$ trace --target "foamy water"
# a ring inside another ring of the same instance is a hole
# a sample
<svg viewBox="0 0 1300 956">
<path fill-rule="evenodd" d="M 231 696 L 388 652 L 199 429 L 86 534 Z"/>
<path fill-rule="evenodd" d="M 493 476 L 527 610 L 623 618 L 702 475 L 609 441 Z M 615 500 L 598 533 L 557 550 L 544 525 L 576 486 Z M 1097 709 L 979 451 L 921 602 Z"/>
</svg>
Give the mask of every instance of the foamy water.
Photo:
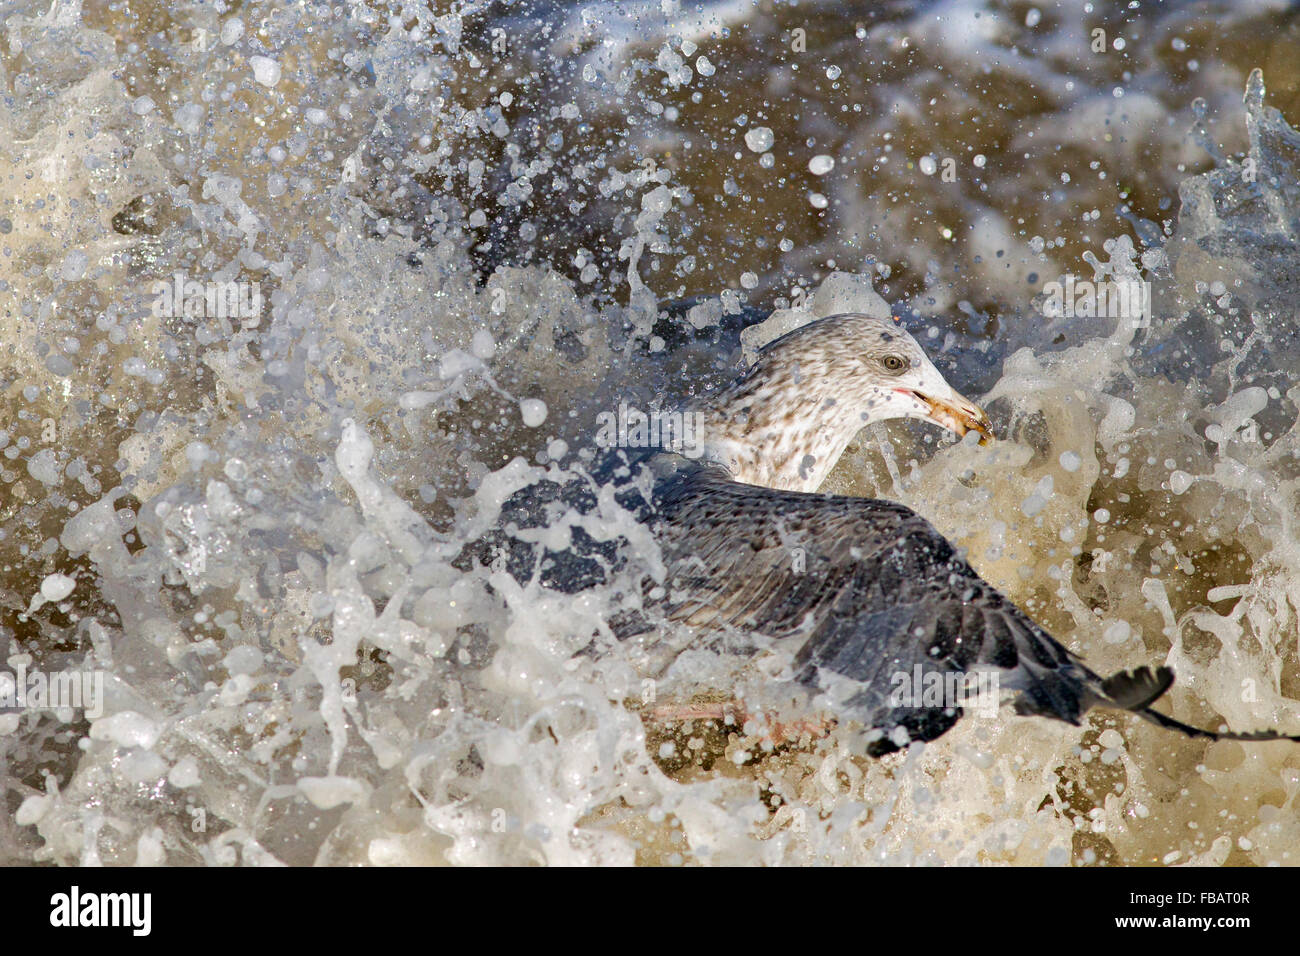
<svg viewBox="0 0 1300 956">
<path fill-rule="evenodd" d="M 1082 728 L 1011 717 L 965 720 L 941 740 L 872 762 L 847 726 L 780 750 L 700 722 L 659 728 L 641 716 L 654 700 L 781 696 L 781 654 L 747 663 L 695 647 L 650 686 L 628 651 L 575 656 L 628 600 L 627 581 L 569 596 L 453 564 L 463 542 L 489 528 L 508 494 L 550 470 L 575 468 L 601 413 L 690 393 L 737 372 L 744 310 L 796 307 L 835 269 L 872 279 L 958 387 L 990 409 L 1001 440 L 983 449 L 901 423 L 865 431 L 833 474 L 827 489 L 903 500 L 968 550 L 972 564 L 1099 672 L 1169 662 L 1179 682 L 1161 707 L 1191 724 L 1300 731 L 1300 434 L 1297 412 L 1300 139 L 1265 102 L 1264 80 L 1293 97 L 1296 61 L 1269 35 L 1281 5 L 1225 3 L 1211 26 L 1241 49 L 1211 44 L 1205 4 L 1122 17 L 957 0 L 889 6 L 788 7 L 566 4 L 391 6 L 172 5 L 130 17 L 92 3 L 18 4 L 6 15 L 0 67 L 0 314 L 5 420 L 0 436 L 0 632 L 8 674 L 98 674 L 97 706 L 7 708 L 0 717 L 6 863 L 623 863 L 1292 864 L 1300 846 L 1298 746 L 1186 741 L 1124 715 L 1092 714 Z M 1045 285 L 1066 276 L 1151 282 L 1151 317 L 1042 315 Z M 631 551 L 653 567 L 656 547 L 613 505 L 589 529 L 631 536 Z"/>
</svg>

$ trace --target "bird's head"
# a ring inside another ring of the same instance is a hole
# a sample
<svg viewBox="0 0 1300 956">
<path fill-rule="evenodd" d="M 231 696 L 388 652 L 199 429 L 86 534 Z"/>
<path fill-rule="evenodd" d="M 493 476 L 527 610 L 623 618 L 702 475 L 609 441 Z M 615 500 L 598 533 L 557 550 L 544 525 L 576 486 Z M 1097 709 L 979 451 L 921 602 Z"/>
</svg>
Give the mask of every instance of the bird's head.
<svg viewBox="0 0 1300 956">
<path fill-rule="evenodd" d="M 714 424 L 711 454 L 729 467 L 738 480 L 793 490 L 816 490 L 854 435 L 865 425 L 892 418 L 910 417 L 927 420 L 961 436 L 975 430 L 983 444 L 992 435 L 986 413 L 950 386 L 913 337 L 897 324 L 855 312 L 821 318 L 764 345 L 754 366 L 743 377 L 705 401 Z"/>
<path fill-rule="evenodd" d="M 860 314 L 851 313 L 831 316 L 805 326 L 769 344 L 760 362 L 804 364 L 811 358 L 825 363 L 827 380 L 836 384 L 828 396 L 852 406 L 862 425 L 893 418 L 908 417 L 929 421 L 962 436 L 971 430 L 979 433 L 981 445 L 992 438 L 989 419 L 984 411 L 951 387 L 908 331 L 892 322 Z"/>
</svg>

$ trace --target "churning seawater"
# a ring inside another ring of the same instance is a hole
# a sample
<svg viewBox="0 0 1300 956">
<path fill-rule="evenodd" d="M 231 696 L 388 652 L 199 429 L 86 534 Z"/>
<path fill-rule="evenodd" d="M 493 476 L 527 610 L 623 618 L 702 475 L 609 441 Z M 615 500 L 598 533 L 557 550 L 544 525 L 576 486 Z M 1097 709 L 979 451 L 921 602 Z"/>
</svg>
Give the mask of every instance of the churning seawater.
<svg viewBox="0 0 1300 956">
<path fill-rule="evenodd" d="M 544 469 L 571 468 L 602 412 L 694 392 L 739 370 L 741 326 L 773 308 L 797 308 L 834 271 L 869 279 L 960 390 L 989 407 L 1001 440 L 984 449 L 899 422 L 865 431 L 830 479 L 831 490 L 903 500 L 964 547 L 976 568 L 1100 672 L 1170 662 L 1180 680 L 1162 707 L 1192 724 L 1300 730 L 1300 287 L 1300 135 L 1300 22 L 1290 3 L 813 2 L 99 2 L 0 2 L 0 704 L 0 859 L 7 863 L 617 863 L 1292 864 L 1300 861 L 1300 747 L 1182 740 L 1124 715 L 1092 714 L 1082 728 L 1011 717 L 966 720 L 941 740 L 877 762 L 860 756 L 848 727 L 777 750 L 698 721 L 661 729 L 642 720 L 648 688 L 626 659 L 576 655 L 619 604 L 616 586 L 569 597 L 452 563 L 463 541 L 489 527 L 505 497 Z M 744 693 L 781 669 L 767 658 L 750 668 L 700 647 L 652 688 L 659 699 Z M 1149 287 L 1149 317 L 1053 308 L 1050 285 L 1068 277 Z M 81 704 L 25 693 L 88 676 Z"/>
</svg>

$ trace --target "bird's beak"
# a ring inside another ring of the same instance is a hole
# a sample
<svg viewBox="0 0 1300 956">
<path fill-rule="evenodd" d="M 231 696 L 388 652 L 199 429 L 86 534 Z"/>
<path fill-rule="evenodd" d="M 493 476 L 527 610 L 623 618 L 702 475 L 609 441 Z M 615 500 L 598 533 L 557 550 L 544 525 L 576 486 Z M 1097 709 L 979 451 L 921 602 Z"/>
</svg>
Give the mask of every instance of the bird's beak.
<svg viewBox="0 0 1300 956">
<path fill-rule="evenodd" d="M 991 423 L 984 410 L 954 390 L 949 390 L 949 394 L 943 398 L 937 398 L 918 391 L 910 390 L 913 396 L 929 409 L 926 419 L 953 432 L 960 438 L 972 430 L 980 435 L 979 444 L 985 445 L 994 437 L 991 430 Z"/>
</svg>

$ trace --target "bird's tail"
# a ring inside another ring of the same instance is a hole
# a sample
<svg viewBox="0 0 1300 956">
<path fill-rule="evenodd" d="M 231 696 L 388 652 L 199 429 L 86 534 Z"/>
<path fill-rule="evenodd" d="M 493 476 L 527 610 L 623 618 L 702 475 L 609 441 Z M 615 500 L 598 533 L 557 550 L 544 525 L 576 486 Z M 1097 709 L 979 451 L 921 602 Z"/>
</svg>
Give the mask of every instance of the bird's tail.
<svg viewBox="0 0 1300 956">
<path fill-rule="evenodd" d="M 1144 666 L 1131 671 L 1121 671 L 1099 682 L 1097 698 L 1100 705 L 1129 711 L 1156 725 L 1182 733 L 1189 737 L 1216 740 L 1264 741 L 1279 740 L 1300 741 L 1300 735 L 1291 735 L 1272 730 L 1248 732 L 1214 731 L 1189 725 L 1154 710 L 1150 705 L 1163 695 L 1174 683 L 1174 674 L 1170 668 L 1162 666 L 1153 670 Z"/>
</svg>

